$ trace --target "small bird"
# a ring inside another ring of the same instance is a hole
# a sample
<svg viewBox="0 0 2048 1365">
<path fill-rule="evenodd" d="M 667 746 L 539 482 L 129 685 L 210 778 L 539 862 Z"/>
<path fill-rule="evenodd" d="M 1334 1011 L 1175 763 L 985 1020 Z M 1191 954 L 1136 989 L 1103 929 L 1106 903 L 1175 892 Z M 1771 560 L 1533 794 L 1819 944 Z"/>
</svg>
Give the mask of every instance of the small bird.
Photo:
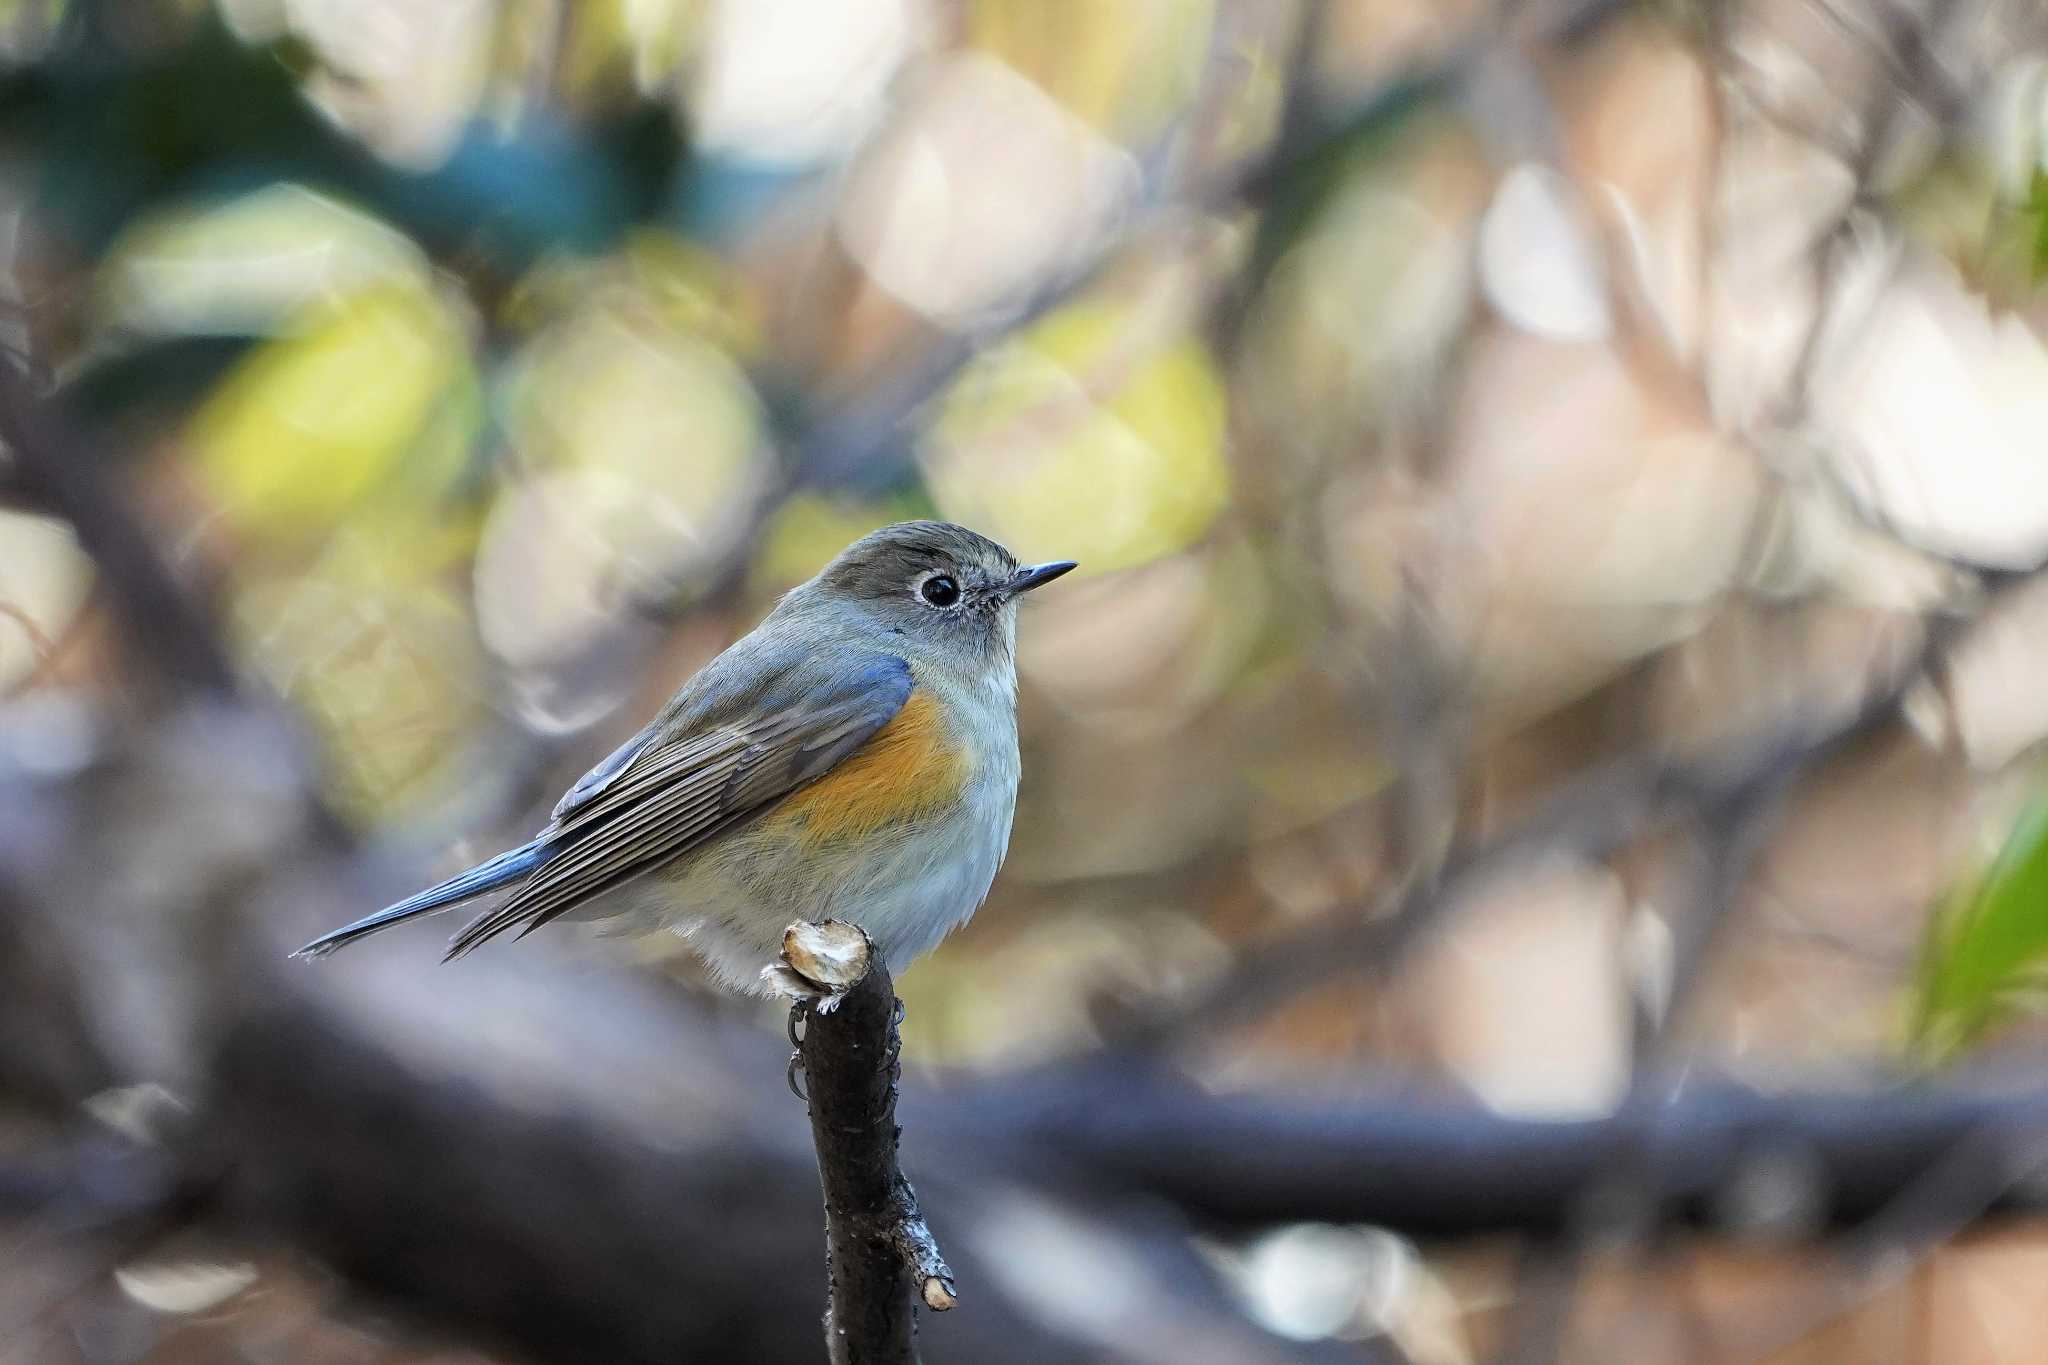
<svg viewBox="0 0 2048 1365">
<path fill-rule="evenodd" d="M 812 579 L 789 592 L 757 627 L 689 679 L 650 723 L 573 784 L 534 839 L 308 944 L 294 956 L 319 957 L 368 935 L 508 887 L 510 895 L 453 936 L 445 961 L 513 928 L 523 935 L 563 915 L 680 930 L 723 983 L 741 991 L 768 993 L 784 929 L 794 921 L 844 920 L 862 928 L 895 974 L 965 921 L 985 898 L 1008 846 L 1019 779 L 1014 648 L 1018 599 L 1076 567 L 1070 560 L 1023 566 L 999 544 L 955 524 L 919 520 L 884 527 L 851 544 Z"/>
</svg>

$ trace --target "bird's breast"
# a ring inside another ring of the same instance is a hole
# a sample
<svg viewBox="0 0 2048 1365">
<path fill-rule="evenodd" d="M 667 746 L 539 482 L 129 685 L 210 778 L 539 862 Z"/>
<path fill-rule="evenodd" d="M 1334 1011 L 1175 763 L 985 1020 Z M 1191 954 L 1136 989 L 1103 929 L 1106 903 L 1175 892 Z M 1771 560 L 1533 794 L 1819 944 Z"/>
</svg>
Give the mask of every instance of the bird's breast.
<svg viewBox="0 0 2048 1365">
<path fill-rule="evenodd" d="M 957 807 L 977 773 L 976 754 L 951 722 L 944 700 L 927 688 L 918 687 L 892 719 L 859 748 L 813 782 L 786 797 L 762 823 L 811 847 L 856 841 L 893 828 L 938 819 Z"/>
</svg>

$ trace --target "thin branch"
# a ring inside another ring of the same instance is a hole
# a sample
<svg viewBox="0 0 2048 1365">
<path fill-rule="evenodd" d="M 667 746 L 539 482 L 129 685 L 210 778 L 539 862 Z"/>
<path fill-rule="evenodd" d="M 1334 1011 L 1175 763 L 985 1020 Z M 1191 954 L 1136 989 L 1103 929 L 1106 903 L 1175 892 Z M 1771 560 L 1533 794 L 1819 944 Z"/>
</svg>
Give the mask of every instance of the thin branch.
<svg viewBox="0 0 2048 1365">
<path fill-rule="evenodd" d="M 888 969 L 859 928 L 829 920 L 821 925 L 794 923 L 787 932 L 779 975 L 792 972 L 823 1000 L 796 1007 L 804 1025 L 795 1060 L 802 1068 L 826 1211 L 829 1296 L 824 1330 L 832 1365 L 905 1365 L 916 1360 L 914 1289 L 918 1300 L 934 1311 L 945 1311 L 957 1302 L 953 1279 L 899 1164 L 895 1115 L 900 1073 L 897 1001 Z"/>
</svg>

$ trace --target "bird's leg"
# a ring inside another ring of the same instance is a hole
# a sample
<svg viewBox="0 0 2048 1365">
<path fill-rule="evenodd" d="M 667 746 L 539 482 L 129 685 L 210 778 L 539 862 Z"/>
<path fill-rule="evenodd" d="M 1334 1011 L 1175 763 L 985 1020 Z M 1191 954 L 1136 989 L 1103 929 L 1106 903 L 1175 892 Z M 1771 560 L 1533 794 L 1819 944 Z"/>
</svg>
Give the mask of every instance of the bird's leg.
<svg viewBox="0 0 2048 1365">
<path fill-rule="evenodd" d="M 805 1087 L 799 1084 L 798 1076 L 802 1069 L 802 1033 L 798 1030 L 808 1018 L 810 1003 L 807 999 L 796 999 L 791 1005 L 787 1022 L 787 1034 L 791 1047 L 786 1074 L 787 1085 L 791 1093 L 802 1102 L 808 1104 L 809 1100 Z"/>
</svg>

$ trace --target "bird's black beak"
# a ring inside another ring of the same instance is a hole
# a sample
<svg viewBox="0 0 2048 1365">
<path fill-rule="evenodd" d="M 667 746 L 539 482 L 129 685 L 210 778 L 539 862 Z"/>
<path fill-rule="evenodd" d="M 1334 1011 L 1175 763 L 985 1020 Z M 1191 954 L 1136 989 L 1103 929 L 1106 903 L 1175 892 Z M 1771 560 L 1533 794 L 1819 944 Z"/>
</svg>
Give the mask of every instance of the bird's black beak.
<svg viewBox="0 0 2048 1365">
<path fill-rule="evenodd" d="M 1077 565 L 1075 561 L 1055 561 L 1021 568 L 1005 585 L 1006 595 L 1013 598 L 1043 585 L 1073 570 Z"/>
</svg>

